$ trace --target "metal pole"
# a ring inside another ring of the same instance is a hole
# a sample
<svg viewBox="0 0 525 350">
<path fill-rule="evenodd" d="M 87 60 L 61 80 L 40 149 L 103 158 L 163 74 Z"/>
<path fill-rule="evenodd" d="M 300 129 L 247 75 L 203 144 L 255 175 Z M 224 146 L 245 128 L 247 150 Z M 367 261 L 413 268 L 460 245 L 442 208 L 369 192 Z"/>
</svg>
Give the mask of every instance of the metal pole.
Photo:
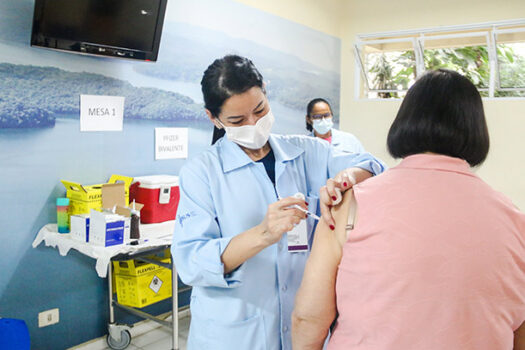
<svg viewBox="0 0 525 350">
<path fill-rule="evenodd" d="M 110 260 L 108 267 L 108 274 L 107 276 L 108 280 L 108 284 L 109 304 L 109 323 L 112 324 L 114 323 L 114 314 L 113 297 L 112 288 L 113 290 L 112 275 L 112 261 Z"/>
<path fill-rule="evenodd" d="M 177 271 L 174 262 L 173 256 L 171 256 L 172 278 L 172 344 L 174 350 L 179 350 L 179 340 L 178 333 L 179 335 L 178 312 L 178 284 Z"/>
</svg>

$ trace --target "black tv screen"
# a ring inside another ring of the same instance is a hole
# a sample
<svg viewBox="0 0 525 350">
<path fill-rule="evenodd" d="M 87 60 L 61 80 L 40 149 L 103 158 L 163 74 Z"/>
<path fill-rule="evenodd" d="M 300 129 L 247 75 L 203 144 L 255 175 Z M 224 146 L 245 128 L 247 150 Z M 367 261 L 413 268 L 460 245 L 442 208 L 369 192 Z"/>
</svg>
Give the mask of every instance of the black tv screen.
<svg viewBox="0 0 525 350">
<path fill-rule="evenodd" d="M 35 8 L 31 41 L 31 45 L 54 49 L 90 54 L 156 61 L 157 58 L 167 0 L 35 0 Z"/>
</svg>

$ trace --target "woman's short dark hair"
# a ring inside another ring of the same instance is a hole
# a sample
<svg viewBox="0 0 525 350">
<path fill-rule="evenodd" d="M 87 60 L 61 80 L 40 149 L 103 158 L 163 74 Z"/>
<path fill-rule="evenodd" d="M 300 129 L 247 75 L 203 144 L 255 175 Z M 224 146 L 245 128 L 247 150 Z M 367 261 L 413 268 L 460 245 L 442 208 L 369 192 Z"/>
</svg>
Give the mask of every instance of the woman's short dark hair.
<svg viewBox="0 0 525 350">
<path fill-rule="evenodd" d="M 481 98 L 475 86 L 465 77 L 456 72 L 445 69 L 440 69 L 423 74 L 408 91 L 404 99 L 388 134 L 387 143 L 390 154 L 395 158 L 403 158 L 410 155 L 427 152 L 441 154 L 464 159 L 472 166 L 480 165 L 486 158 L 489 148 L 489 136 Z"/>
<path fill-rule="evenodd" d="M 223 103 L 230 97 L 237 94 L 241 94 L 253 87 L 259 87 L 263 90 L 263 78 L 251 60 L 237 55 L 228 55 L 215 60 L 206 70 L 201 81 L 201 85 L 205 107 L 215 117 L 219 116 Z"/>
<path fill-rule="evenodd" d="M 312 110 L 317 103 L 321 103 L 322 102 L 327 104 L 330 110 L 330 113 L 333 114 L 332 109 L 330 103 L 326 100 L 322 98 L 315 98 L 310 101 L 307 106 L 307 111 L 306 109 L 307 116 L 310 116 Z M 307 122 L 309 121 L 306 121 L 306 128 L 308 131 L 312 131 L 313 130 L 312 125 Z"/>
</svg>

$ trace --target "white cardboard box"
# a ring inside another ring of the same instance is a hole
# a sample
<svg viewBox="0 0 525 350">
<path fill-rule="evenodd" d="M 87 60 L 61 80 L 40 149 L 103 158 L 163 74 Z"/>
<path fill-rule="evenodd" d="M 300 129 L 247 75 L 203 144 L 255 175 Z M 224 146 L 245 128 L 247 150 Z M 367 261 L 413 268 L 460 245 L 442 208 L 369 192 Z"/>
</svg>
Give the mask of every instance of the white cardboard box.
<svg viewBox="0 0 525 350">
<path fill-rule="evenodd" d="M 90 217 L 90 222 L 89 243 L 100 246 L 111 246 L 125 243 L 124 242 L 125 218 L 120 215 L 111 213 L 99 212 L 95 210 L 91 210 Z"/>
<path fill-rule="evenodd" d="M 76 215 L 70 215 L 70 227 L 71 237 L 76 240 L 83 242 L 89 242 L 89 233 L 90 219 L 89 214 L 80 214 Z"/>
</svg>

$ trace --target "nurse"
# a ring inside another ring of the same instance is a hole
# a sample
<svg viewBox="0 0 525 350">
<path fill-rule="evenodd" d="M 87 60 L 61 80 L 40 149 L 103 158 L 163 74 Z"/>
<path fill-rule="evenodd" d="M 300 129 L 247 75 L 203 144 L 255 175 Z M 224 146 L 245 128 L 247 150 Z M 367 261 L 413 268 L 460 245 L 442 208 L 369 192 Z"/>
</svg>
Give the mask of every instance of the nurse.
<svg viewBox="0 0 525 350">
<path fill-rule="evenodd" d="M 333 128 L 333 115 L 331 107 L 327 100 L 320 98 L 315 98 L 309 102 L 307 106 L 306 123 L 307 130 L 311 132 L 311 136 L 319 137 L 329 142 L 335 150 L 350 153 L 362 153 L 366 151 L 358 139 L 353 134 L 337 130 Z"/>
<path fill-rule="evenodd" d="M 328 144 L 307 136 L 285 136 L 270 134 L 274 118 L 266 95 L 262 76 L 250 60 L 239 56 L 231 55 L 216 60 L 207 68 L 201 81 L 206 113 L 216 128 L 225 130 L 226 136 L 221 138 L 205 152 L 188 161 L 180 171 L 180 197 L 172 248 L 172 253 L 182 282 L 193 286 L 190 306 L 192 316 L 188 341 L 188 350 L 212 349 L 265 350 L 291 349 L 291 315 L 296 291 L 300 284 L 308 251 L 289 251 L 286 233 L 297 227 L 304 227 L 306 241 L 311 245 L 314 219 L 305 215 L 304 210 L 320 213 L 318 208 L 323 207 L 324 219 L 333 224 L 333 220 L 326 209 L 332 202 L 319 203 L 319 189 L 326 183 L 332 198 L 335 186 L 345 190 L 352 185 L 384 170 L 383 164 L 368 154 L 352 154 L 333 156 Z M 296 193 L 304 194 L 304 199 L 293 197 Z M 330 180 L 337 175 L 339 181 Z"/>
</svg>

